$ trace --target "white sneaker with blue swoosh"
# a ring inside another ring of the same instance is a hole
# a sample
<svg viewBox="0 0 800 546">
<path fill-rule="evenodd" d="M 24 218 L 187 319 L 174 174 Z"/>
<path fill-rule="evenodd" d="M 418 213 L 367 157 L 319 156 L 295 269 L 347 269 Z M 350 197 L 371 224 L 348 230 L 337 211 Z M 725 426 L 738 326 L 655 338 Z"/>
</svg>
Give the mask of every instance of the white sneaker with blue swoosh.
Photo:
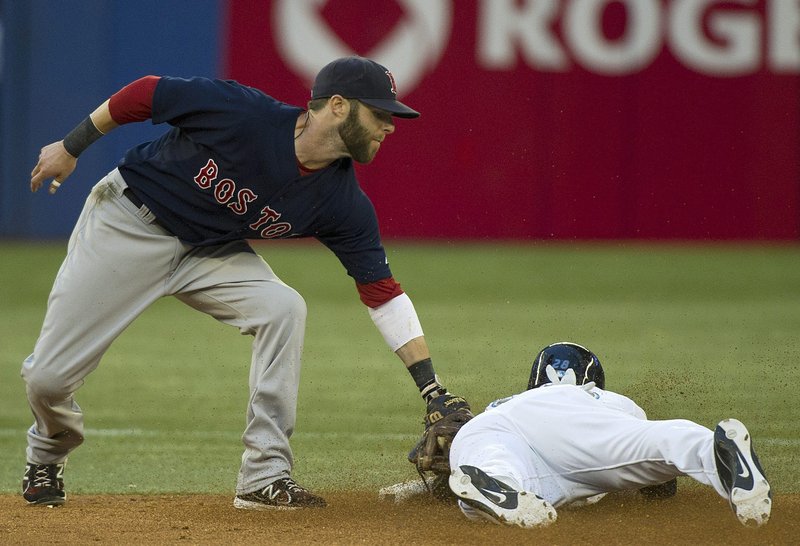
<svg viewBox="0 0 800 546">
<path fill-rule="evenodd" d="M 459 498 L 461 502 L 476 510 L 472 513 L 494 522 L 529 528 L 546 526 L 556 521 L 557 517 L 556 511 L 550 503 L 533 493 L 526 491 L 518 491 L 504 482 L 490 476 L 477 467 L 462 464 L 460 467 L 452 469 L 449 484 L 450 488 Z"/>
<path fill-rule="evenodd" d="M 760 526 L 766 524 L 771 514 L 772 500 L 771 489 L 759 460 L 754 451 L 749 431 L 741 422 L 735 419 L 725 419 L 718 424 L 714 433 L 714 450 L 717 472 L 724 489 L 728 494 L 730 506 L 742 524 L 748 526 Z"/>
</svg>

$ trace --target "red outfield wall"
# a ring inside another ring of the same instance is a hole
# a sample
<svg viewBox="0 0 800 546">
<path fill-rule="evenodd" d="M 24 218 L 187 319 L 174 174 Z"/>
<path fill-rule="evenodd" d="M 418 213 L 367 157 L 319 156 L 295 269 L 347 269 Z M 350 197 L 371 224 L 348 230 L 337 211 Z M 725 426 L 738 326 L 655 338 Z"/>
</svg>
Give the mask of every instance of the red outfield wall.
<svg viewBox="0 0 800 546">
<path fill-rule="evenodd" d="M 359 168 L 360 181 L 378 209 L 384 237 L 588 239 L 604 238 L 797 240 L 800 236 L 800 0 L 561 0 L 273 0 L 231 0 L 227 13 L 226 76 L 262 89 L 283 101 L 305 105 L 313 73 L 334 57 L 355 53 L 374 58 L 392 69 L 403 101 L 423 113 L 419 120 L 401 120 L 371 165 Z"/>
</svg>

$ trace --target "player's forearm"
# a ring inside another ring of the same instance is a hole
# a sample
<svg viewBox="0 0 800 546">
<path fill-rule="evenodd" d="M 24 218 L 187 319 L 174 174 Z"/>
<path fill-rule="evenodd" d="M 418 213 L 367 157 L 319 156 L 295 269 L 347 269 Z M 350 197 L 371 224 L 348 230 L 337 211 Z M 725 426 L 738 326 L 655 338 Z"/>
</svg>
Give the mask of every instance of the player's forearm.
<svg viewBox="0 0 800 546">
<path fill-rule="evenodd" d="M 107 100 L 99 106 L 86 118 L 71 131 L 66 135 L 62 142 L 65 149 L 72 157 L 76 158 L 92 144 L 97 140 L 118 126 L 112 117 L 109 108 L 109 101 Z"/>
<path fill-rule="evenodd" d="M 396 350 L 395 353 L 403 362 L 407 368 L 414 364 L 430 357 L 430 353 L 424 337 L 420 336 L 411 340 Z"/>
<path fill-rule="evenodd" d="M 109 100 L 107 100 L 99 106 L 95 111 L 91 113 L 90 118 L 94 125 L 101 133 L 106 134 L 120 125 L 115 122 L 111 114 L 109 106 Z"/>
<path fill-rule="evenodd" d="M 423 336 L 422 328 L 414 307 L 407 294 L 401 294 L 376 307 L 369 307 L 369 315 L 392 351 L 397 352 L 415 339 Z M 414 343 L 404 350 L 403 354 L 415 354 L 418 344 Z M 405 363 L 403 356 L 398 354 Z"/>
<path fill-rule="evenodd" d="M 429 351 L 418 317 L 411 301 L 407 295 L 404 293 L 377 307 L 370 309 L 370 315 L 389 346 L 395 352 L 405 365 L 420 391 L 423 400 L 430 404 L 433 399 L 441 395 L 447 395 L 452 397 L 440 383 L 434 370 Z"/>
<path fill-rule="evenodd" d="M 108 112 L 107 100 L 91 114 L 83 120 L 65 136 L 62 142 L 65 151 L 71 156 L 76 159 L 92 144 L 112 128 L 108 125 L 108 121 L 114 122 Z"/>
</svg>

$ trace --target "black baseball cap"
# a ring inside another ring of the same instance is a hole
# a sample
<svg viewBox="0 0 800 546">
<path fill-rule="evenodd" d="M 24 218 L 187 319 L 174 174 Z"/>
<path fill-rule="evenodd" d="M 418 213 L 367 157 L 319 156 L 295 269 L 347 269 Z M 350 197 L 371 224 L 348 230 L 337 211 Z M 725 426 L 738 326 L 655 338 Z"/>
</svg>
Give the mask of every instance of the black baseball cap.
<svg viewBox="0 0 800 546">
<path fill-rule="evenodd" d="M 340 95 L 345 98 L 358 100 L 370 106 L 389 112 L 394 116 L 402 118 L 417 118 L 421 114 L 396 100 L 397 91 L 394 79 L 390 71 L 385 67 L 369 59 L 357 56 L 351 56 L 334 60 L 322 68 L 315 78 L 311 93 L 312 99 L 330 97 L 334 95 Z"/>
</svg>

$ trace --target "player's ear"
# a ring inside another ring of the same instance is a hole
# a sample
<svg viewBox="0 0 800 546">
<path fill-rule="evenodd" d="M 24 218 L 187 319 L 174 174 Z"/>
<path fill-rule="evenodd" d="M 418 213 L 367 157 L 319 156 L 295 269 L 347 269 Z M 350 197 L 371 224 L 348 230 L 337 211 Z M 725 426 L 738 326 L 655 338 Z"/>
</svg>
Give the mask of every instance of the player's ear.
<svg viewBox="0 0 800 546">
<path fill-rule="evenodd" d="M 350 101 L 346 99 L 340 95 L 334 95 L 329 99 L 328 106 L 335 117 L 343 119 L 347 117 L 349 113 L 351 106 Z"/>
</svg>

